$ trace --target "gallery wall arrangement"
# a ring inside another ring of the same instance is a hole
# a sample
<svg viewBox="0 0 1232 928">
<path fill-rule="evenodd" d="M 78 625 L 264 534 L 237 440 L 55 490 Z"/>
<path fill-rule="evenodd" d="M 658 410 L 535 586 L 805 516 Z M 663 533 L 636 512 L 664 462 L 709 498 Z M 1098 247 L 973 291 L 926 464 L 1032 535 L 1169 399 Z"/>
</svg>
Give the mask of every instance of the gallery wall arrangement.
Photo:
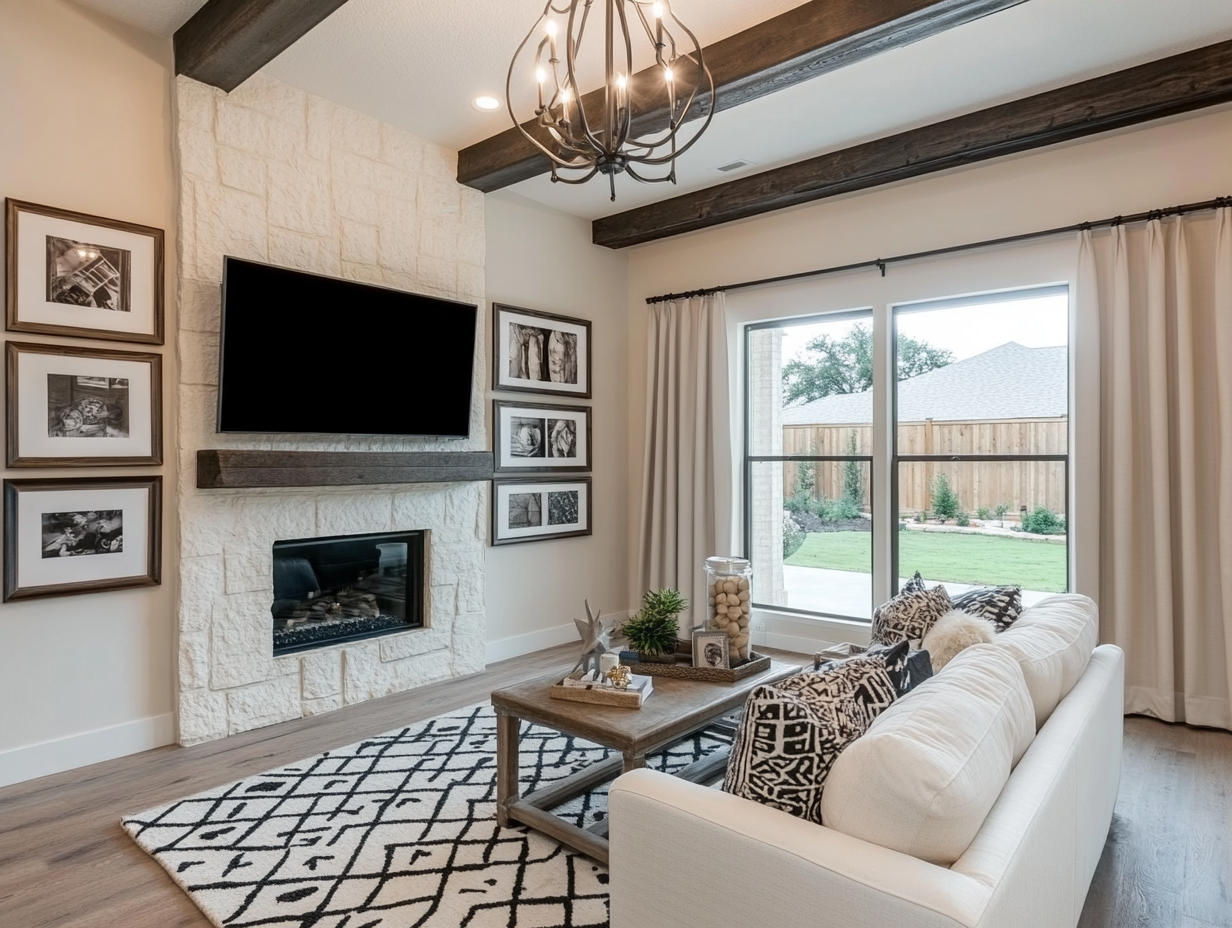
<svg viewBox="0 0 1232 928">
<path fill-rule="evenodd" d="M 8 198 L 5 202 L 6 242 L 6 331 L 162 346 L 164 342 L 164 231 L 158 229 Z M 78 344 L 9 341 L 5 345 L 6 401 L 6 466 L 16 468 L 161 465 L 162 459 L 162 358 L 161 353 L 84 347 Z M 160 584 L 161 578 L 162 477 L 129 475 L 116 477 L 4 479 L 4 601 L 76 594 Z"/>
<path fill-rule="evenodd" d="M 493 390 L 591 399 L 591 321 L 496 303 L 493 307 Z M 592 470 L 592 406 L 562 405 L 495 399 L 492 406 L 496 474 L 575 474 Z M 491 545 L 500 545 L 592 534 L 591 477 L 504 477 L 493 481 Z"/>
</svg>

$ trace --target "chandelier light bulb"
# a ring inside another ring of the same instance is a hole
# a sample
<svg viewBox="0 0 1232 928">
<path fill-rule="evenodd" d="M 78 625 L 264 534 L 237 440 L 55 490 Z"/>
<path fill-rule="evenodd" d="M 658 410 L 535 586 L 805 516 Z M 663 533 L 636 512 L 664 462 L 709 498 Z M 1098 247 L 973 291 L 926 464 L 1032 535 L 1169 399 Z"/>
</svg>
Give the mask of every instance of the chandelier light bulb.
<svg viewBox="0 0 1232 928">
<path fill-rule="evenodd" d="M 572 99 L 572 94 L 570 89 L 567 87 L 561 90 L 560 95 L 562 102 L 567 103 Z"/>
<path fill-rule="evenodd" d="M 653 17 L 657 20 L 662 18 L 663 12 L 663 6 L 661 2 L 655 2 L 652 7 Z"/>
<path fill-rule="evenodd" d="M 536 77 L 537 83 L 541 85 L 545 83 L 547 76 L 546 72 L 543 68 L 539 68 L 536 72 Z"/>
<path fill-rule="evenodd" d="M 670 83 L 674 78 L 673 71 L 671 67 L 665 66 L 664 71 L 666 81 Z"/>
<path fill-rule="evenodd" d="M 558 27 L 555 20 L 549 19 L 546 23 L 545 29 L 548 36 L 552 38 L 556 37 L 558 33 Z"/>
<path fill-rule="evenodd" d="M 616 81 L 618 89 L 622 90 L 626 89 L 628 81 L 626 75 L 622 73 L 617 75 Z"/>
</svg>

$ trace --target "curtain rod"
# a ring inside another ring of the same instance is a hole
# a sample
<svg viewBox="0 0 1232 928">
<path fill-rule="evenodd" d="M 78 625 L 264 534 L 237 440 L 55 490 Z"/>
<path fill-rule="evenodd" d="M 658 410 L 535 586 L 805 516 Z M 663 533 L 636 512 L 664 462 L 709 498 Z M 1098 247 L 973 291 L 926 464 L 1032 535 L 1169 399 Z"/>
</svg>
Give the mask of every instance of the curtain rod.
<svg viewBox="0 0 1232 928">
<path fill-rule="evenodd" d="M 1220 197 L 1210 200 L 1101 220 L 1084 222 L 1068 226 L 885 258 L 882 258 L 707 288 L 646 298 L 647 304 L 704 296 L 712 293 L 737 290 L 861 269 L 878 268 L 884 278 L 888 264 L 935 257 L 983 248 L 1016 243 L 1052 236 L 1163 218 L 1167 216 L 1232 207 L 1232 197 Z"/>
</svg>

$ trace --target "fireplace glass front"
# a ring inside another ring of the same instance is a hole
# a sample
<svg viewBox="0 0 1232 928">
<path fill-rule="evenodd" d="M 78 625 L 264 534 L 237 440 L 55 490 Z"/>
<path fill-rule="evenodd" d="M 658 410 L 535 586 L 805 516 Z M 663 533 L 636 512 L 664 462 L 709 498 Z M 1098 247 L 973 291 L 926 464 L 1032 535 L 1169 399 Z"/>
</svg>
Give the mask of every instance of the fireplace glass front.
<svg viewBox="0 0 1232 928">
<path fill-rule="evenodd" d="M 273 651 L 276 655 L 389 634 L 423 626 L 424 532 L 418 531 L 277 541 L 273 545 Z"/>
</svg>

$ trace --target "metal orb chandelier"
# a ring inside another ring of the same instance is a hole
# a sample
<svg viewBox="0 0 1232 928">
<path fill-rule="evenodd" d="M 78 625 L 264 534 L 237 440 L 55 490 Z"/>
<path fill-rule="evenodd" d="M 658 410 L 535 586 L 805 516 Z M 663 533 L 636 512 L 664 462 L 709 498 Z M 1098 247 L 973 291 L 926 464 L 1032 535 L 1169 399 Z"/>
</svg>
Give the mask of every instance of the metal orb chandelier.
<svg viewBox="0 0 1232 928">
<path fill-rule="evenodd" d="M 616 175 L 625 172 L 642 183 L 676 182 L 675 160 L 695 143 L 709 125 L 714 111 L 714 83 L 695 35 L 671 12 L 669 0 L 549 0 L 543 13 L 515 53 L 507 76 L 506 101 L 512 120 L 526 138 L 551 160 L 551 181 L 581 185 L 599 173 L 608 177 L 614 202 Z M 591 23 L 591 16 L 603 16 L 603 87 L 584 96 L 577 76 L 584 52 L 598 47 L 592 38 L 599 25 Z M 537 106 L 532 119 L 521 120 L 514 108 L 514 72 L 537 84 Z M 647 39 L 654 52 L 654 66 L 634 75 L 632 33 Z M 704 119 L 686 138 L 681 127 L 705 105 Z M 544 131 L 532 134 L 523 123 L 529 122 Z"/>
</svg>

